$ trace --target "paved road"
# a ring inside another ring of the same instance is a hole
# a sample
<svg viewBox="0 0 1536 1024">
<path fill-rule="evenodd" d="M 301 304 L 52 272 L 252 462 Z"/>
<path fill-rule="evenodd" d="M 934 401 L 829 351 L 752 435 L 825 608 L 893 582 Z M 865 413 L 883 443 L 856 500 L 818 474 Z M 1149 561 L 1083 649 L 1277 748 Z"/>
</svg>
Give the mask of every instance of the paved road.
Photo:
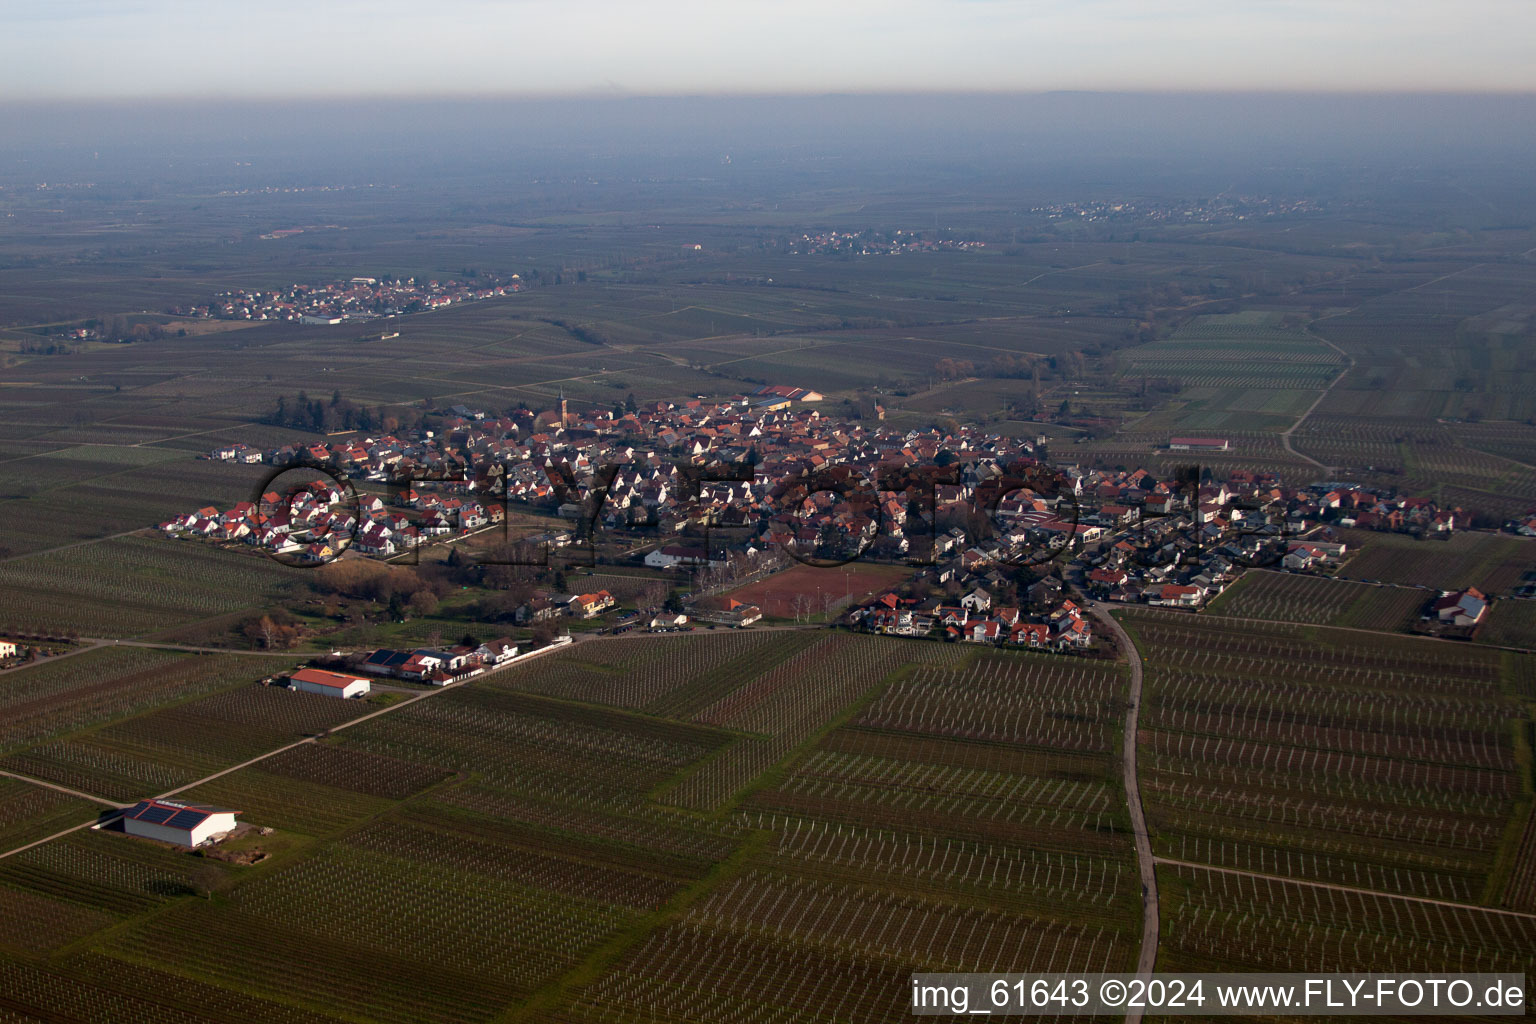
<svg viewBox="0 0 1536 1024">
<path fill-rule="evenodd" d="M 1103 605 L 1095 602 L 1089 605 L 1089 612 L 1116 637 L 1117 645 L 1127 658 L 1131 672 L 1129 704 L 1124 725 L 1122 758 L 1124 787 L 1131 819 L 1138 866 L 1143 888 L 1143 934 L 1137 968 L 1138 975 L 1151 976 L 1158 952 L 1160 924 L 1155 860 L 1151 848 L 1137 776 L 1137 757 L 1139 714 L 1142 698 L 1143 670 L 1138 651 L 1127 633 Z M 1138 1009 L 1127 1013 L 1125 1020 L 1131 1024 L 1140 1022 L 1142 1015 Z"/>
</svg>

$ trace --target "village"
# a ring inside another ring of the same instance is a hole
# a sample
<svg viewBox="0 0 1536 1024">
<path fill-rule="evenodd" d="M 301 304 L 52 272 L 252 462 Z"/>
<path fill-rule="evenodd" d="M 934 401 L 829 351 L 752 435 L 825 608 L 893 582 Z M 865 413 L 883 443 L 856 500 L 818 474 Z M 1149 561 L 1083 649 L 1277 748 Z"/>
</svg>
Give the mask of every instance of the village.
<svg viewBox="0 0 1536 1024">
<path fill-rule="evenodd" d="M 448 281 L 362 277 L 319 285 L 295 284 L 274 291 L 238 290 L 220 293 L 207 303 L 175 307 L 168 311 L 179 316 L 248 321 L 283 321 L 331 325 L 389 317 L 442 308 L 459 303 L 502 297 L 522 290 L 522 277 L 513 273 L 506 281 L 477 275 L 473 279 Z"/>
<path fill-rule="evenodd" d="M 866 256 L 985 248 L 984 242 L 974 240 L 942 239 L 925 238 L 920 233 L 898 229 L 888 234 L 874 231 L 806 233 L 788 243 L 790 253 L 796 255 L 815 255 L 838 254 Z"/>
<path fill-rule="evenodd" d="M 246 545 L 296 565 L 323 565 L 339 558 L 416 559 L 425 545 L 504 538 L 531 564 L 625 565 L 666 573 L 681 593 L 663 624 L 658 600 L 626 611 L 609 595 L 542 590 L 517 610 L 520 626 L 565 617 L 585 622 L 603 615 L 602 628 L 681 628 L 687 619 L 742 626 L 741 615 L 728 606 L 732 589 L 800 564 L 832 566 L 858 562 L 903 567 L 905 579 L 860 601 L 823 594 L 822 620 L 890 635 L 1072 651 L 1090 650 L 1094 635 L 1078 604 L 1085 599 L 1198 610 L 1253 566 L 1296 572 L 1335 572 L 1350 552 L 1337 527 L 1446 537 L 1463 525 L 1461 510 L 1343 482 L 1289 486 L 1272 473 L 1185 471 L 1175 480 L 1146 471 L 1054 464 L 1042 438 L 1015 440 L 969 425 L 952 432 L 901 430 L 874 419 L 841 418 L 820 411 L 823 395 L 805 388 L 767 384 L 750 395 L 574 412 L 563 396 L 554 408 L 493 413 L 457 405 L 429 418 L 420 430 L 261 450 L 236 443 L 211 450 L 209 458 L 324 473 L 298 486 L 225 509 L 206 507 L 159 524 L 165 536 Z M 1174 437 L 1170 452 L 1223 452 L 1227 439 Z M 744 601 L 753 622 L 764 610 Z"/>
</svg>

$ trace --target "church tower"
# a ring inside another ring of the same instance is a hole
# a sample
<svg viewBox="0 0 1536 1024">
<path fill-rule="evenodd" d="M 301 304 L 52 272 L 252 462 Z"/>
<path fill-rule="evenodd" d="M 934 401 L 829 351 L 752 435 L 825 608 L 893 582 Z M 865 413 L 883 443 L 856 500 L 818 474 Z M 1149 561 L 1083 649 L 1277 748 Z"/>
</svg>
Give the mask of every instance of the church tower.
<svg viewBox="0 0 1536 1024">
<path fill-rule="evenodd" d="M 568 425 L 568 403 L 563 393 L 563 385 L 559 394 L 559 422 L 562 427 Z"/>
</svg>

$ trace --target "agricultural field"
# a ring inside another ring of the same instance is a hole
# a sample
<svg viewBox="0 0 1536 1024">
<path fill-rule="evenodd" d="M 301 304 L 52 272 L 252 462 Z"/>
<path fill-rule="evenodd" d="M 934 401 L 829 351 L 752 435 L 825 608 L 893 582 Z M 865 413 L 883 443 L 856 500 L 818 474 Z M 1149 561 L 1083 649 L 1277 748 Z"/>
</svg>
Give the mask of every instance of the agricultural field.
<svg viewBox="0 0 1536 1024">
<path fill-rule="evenodd" d="M 89 819 L 101 806 L 92 802 L 10 778 L 0 777 L 0 849 L 10 849 L 37 840 Z"/>
<path fill-rule="evenodd" d="M 1205 436 L 1209 435 L 1224 436 L 1233 431 L 1254 432 L 1278 432 L 1289 428 L 1318 398 L 1318 392 L 1281 388 L 1222 387 L 1191 387 L 1181 391 L 1178 396 L 1135 422 L 1134 431 L 1161 435 L 1165 444 L 1168 437 L 1183 435 Z"/>
<path fill-rule="evenodd" d="M 15 556 L 152 527 L 174 515 L 211 504 L 223 507 L 251 498 L 270 467 L 226 464 L 192 458 L 187 452 L 123 443 L 64 446 L 54 442 L 36 447 L 37 453 L 0 461 L 0 475 L 6 482 L 0 489 L 0 538 L 4 538 L 4 555 Z M 214 442 L 200 440 L 200 451 Z M 77 440 L 87 440 L 92 435 L 87 430 Z"/>
<path fill-rule="evenodd" d="M 1164 477 L 1172 476 L 1194 464 L 1221 479 L 1239 468 L 1252 472 L 1274 472 L 1286 480 L 1310 482 L 1322 474 L 1318 467 L 1285 450 L 1281 435 L 1274 430 L 1225 430 L 1219 434 L 1231 443 L 1228 451 L 1203 452 L 1171 451 L 1168 446 L 1172 431 L 1142 431 L 1139 421 L 1110 438 L 1064 447 L 1074 458 L 1089 461 L 1096 466 L 1111 468 L 1145 468 Z"/>
<path fill-rule="evenodd" d="M 227 551 L 205 543 L 169 540 L 159 536 L 128 536 L 0 562 L 0 630 L 54 634 L 71 632 L 90 637 L 125 638 L 272 603 L 291 593 L 302 574 L 249 550 Z"/>
<path fill-rule="evenodd" d="M 18 772 L 126 803 L 177 787 L 361 715 L 364 706 L 282 688 L 251 685 L 250 680 L 263 669 L 248 663 L 255 659 L 237 659 L 209 681 L 178 679 L 177 703 L 19 750 L 0 762 Z M 188 684 L 236 686 L 201 699 L 185 699 L 199 690 Z"/>
<path fill-rule="evenodd" d="M 1407 535 L 1355 530 L 1339 530 L 1339 538 L 1348 544 L 1351 552 L 1337 574 L 1342 578 L 1424 586 L 1437 590 L 1453 590 L 1473 586 L 1493 598 L 1512 590 L 1526 573 L 1536 569 L 1536 541 L 1505 535 L 1459 532 L 1446 539 L 1417 540 Z"/>
<path fill-rule="evenodd" d="M 1338 477 L 1355 476 L 1436 498 L 1440 504 L 1482 514 L 1488 526 L 1520 514 L 1536 504 L 1536 470 L 1505 455 L 1462 445 L 1454 428 L 1423 416 L 1363 417 L 1359 408 L 1331 405 L 1332 394 L 1292 437 L 1296 449 L 1331 466 Z"/>
<path fill-rule="evenodd" d="M 1180 865 L 1158 869 L 1159 898 L 1163 916 L 1159 971 L 1414 972 L 1505 972 L 1531 974 L 1536 964 L 1536 920 L 1252 877 Z"/>
<path fill-rule="evenodd" d="M 1432 596 L 1418 587 L 1369 585 L 1329 578 L 1255 569 L 1247 573 L 1206 608 L 1208 614 L 1263 621 L 1300 623 L 1402 632 L 1419 618 Z"/>
<path fill-rule="evenodd" d="M 191 769 L 332 726 L 330 735 L 184 791 L 182 797 L 241 809 L 243 820 L 277 829 L 285 851 L 253 866 L 222 865 L 202 873 L 197 859 L 120 835 L 80 831 L 0 861 L 0 912 L 55 921 L 48 962 L 0 959 L 0 985 L 24 1006 L 52 991 L 61 1007 L 94 1002 L 130 1019 L 159 1020 L 140 995 L 108 994 L 81 979 L 142 967 L 207 988 L 215 1004 L 232 991 L 252 999 L 251 1020 L 324 1021 L 344 995 L 350 1018 L 406 1023 L 513 1019 L 579 1021 L 639 1012 L 663 995 L 684 1014 L 704 1016 L 729 1001 L 768 1010 L 791 999 L 839 1021 L 888 1021 L 914 968 L 1128 969 L 1140 931 L 1139 896 L 1116 758 L 1126 670 L 1109 662 L 818 631 L 728 631 L 594 640 L 351 725 L 317 713 L 338 702 L 250 686 L 118 721 L 81 739 Z M 227 751 L 204 743 L 199 735 L 228 735 Z M 291 950 L 311 950 L 295 976 Z"/>
<path fill-rule="evenodd" d="M 1505 599 L 1494 602 L 1489 608 L 1486 621 L 1477 629 L 1475 636 L 1477 642 L 1503 646 L 1536 649 L 1536 600 L 1524 599 Z"/>
<path fill-rule="evenodd" d="M 717 600 L 730 599 L 759 606 L 766 617 L 789 619 L 796 615 L 796 597 L 805 601 L 799 616 L 803 619 L 812 614 L 823 617 L 851 603 L 855 605 L 873 598 L 908 577 L 911 571 L 901 566 L 885 566 L 856 561 L 847 565 L 824 568 L 814 565 L 796 564 L 767 578 L 724 593 Z"/>
<path fill-rule="evenodd" d="M 1215 389 L 1240 388 L 1322 390 L 1346 368 L 1346 360 L 1333 348 L 1298 328 L 1284 326 L 1280 314 L 1256 312 L 1251 313 L 1199 316 L 1169 337 L 1120 353 L 1121 374 L 1128 379 L 1144 376 L 1174 379 L 1186 388 Z"/>
<path fill-rule="evenodd" d="M 1497 905 L 1519 841 L 1509 826 L 1530 802 L 1521 769 L 1529 760 L 1527 710 L 1514 698 L 1513 657 L 1457 643 L 1139 610 L 1124 616 L 1147 666 L 1140 761 L 1141 789 L 1158 856 L 1181 861 L 1461 903 Z"/>
<path fill-rule="evenodd" d="M 109 645 L 14 669 L 0 676 L 0 751 L 10 751 L 79 730 L 95 729 L 109 723 L 225 690 L 233 690 L 287 664 L 280 659 L 229 654 L 201 655 L 163 650 Z"/>
</svg>

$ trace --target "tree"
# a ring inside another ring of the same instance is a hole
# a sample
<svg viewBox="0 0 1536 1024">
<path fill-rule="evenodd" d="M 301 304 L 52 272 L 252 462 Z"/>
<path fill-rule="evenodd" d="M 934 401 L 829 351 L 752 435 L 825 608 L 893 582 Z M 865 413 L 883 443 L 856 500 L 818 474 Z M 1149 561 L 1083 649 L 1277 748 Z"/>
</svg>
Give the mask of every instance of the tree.
<svg viewBox="0 0 1536 1024">
<path fill-rule="evenodd" d="M 222 870 L 212 863 L 205 861 L 190 869 L 187 876 L 187 884 L 192 894 L 210 900 L 213 892 L 223 883 L 225 876 Z"/>
<path fill-rule="evenodd" d="M 275 645 L 276 639 L 278 634 L 276 625 L 269 615 L 262 615 L 252 624 L 248 625 L 244 631 L 248 638 L 259 643 L 263 649 L 272 649 Z"/>
<path fill-rule="evenodd" d="M 429 616 L 437 610 L 439 602 L 435 595 L 430 590 L 425 589 L 417 591 L 410 596 L 407 603 L 412 613 L 420 617 Z"/>
</svg>

